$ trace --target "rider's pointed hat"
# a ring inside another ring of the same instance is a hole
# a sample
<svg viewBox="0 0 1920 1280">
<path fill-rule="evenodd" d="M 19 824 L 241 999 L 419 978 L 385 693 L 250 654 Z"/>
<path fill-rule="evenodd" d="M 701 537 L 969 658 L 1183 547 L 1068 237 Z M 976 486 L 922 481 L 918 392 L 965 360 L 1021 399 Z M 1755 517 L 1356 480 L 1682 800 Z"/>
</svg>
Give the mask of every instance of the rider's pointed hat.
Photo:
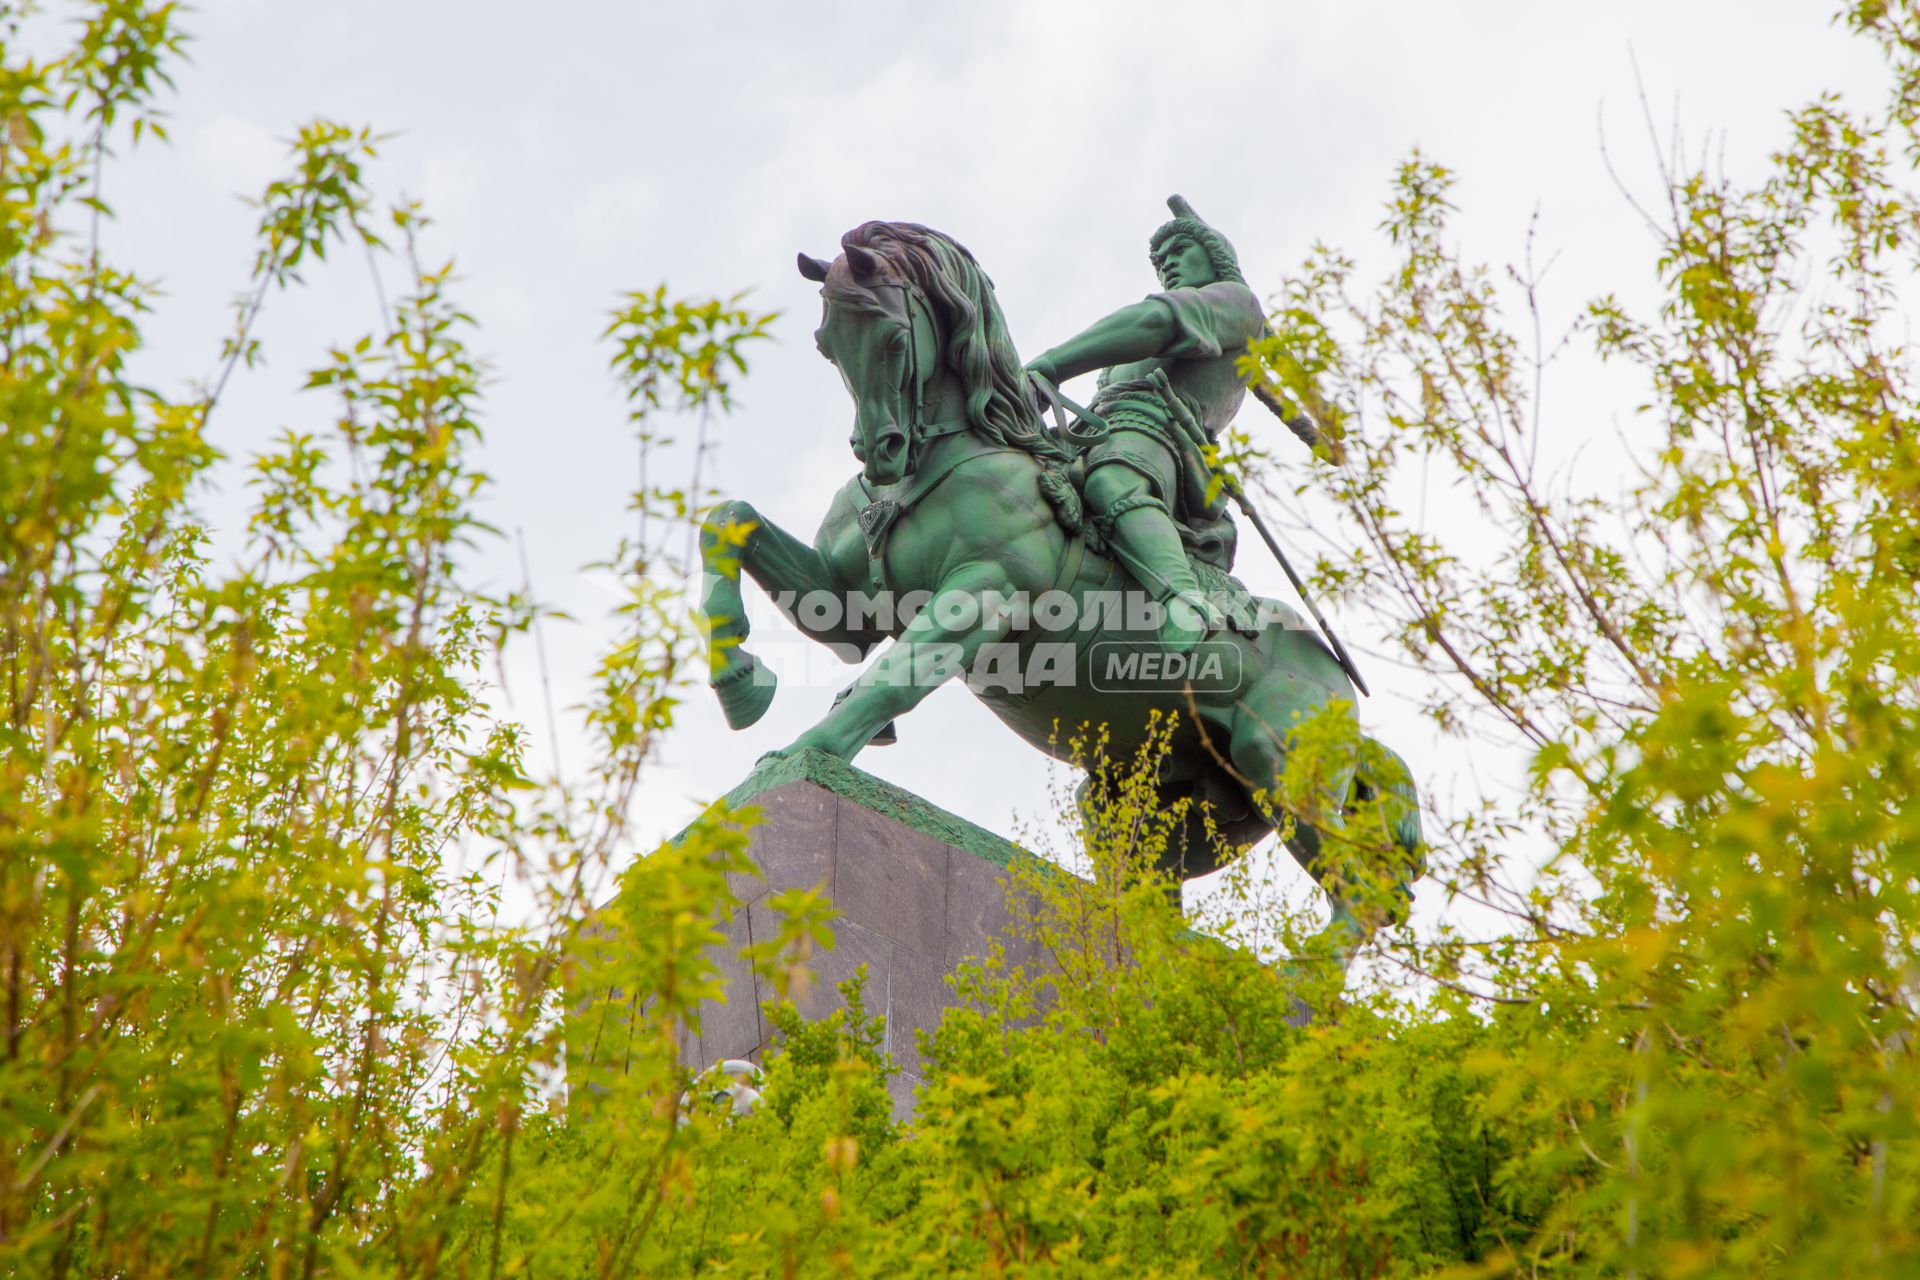
<svg viewBox="0 0 1920 1280">
<path fill-rule="evenodd" d="M 1194 239 L 1205 248 L 1218 276 L 1223 279 L 1245 284 L 1233 246 L 1223 235 L 1204 220 L 1181 195 L 1169 196 L 1167 204 L 1175 216 L 1154 232 L 1149 243 L 1150 254 L 1157 254 L 1161 245 L 1174 234 L 1184 234 Z"/>
</svg>

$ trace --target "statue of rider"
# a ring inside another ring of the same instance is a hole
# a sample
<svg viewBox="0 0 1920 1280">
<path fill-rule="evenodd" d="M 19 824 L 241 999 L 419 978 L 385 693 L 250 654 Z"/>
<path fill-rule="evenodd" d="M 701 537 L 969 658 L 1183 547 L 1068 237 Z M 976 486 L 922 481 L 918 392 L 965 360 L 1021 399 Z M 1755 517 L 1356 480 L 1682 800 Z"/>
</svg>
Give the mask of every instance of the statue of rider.
<svg viewBox="0 0 1920 1280">
<path fill-rule="evenodd" d="M 1103 431 L 1082 420 L 1069 427 L 1068 437 L 1083 446 L 1084 496 L 1094 526 L 1115 555 L 1169 612 L 1166 639 L 1172 648 L 1187 648 L 1224 622 L 1220 611 L 1209 601 L 1189 557 L 1227 572 L 1233 563 L 1237 533 L 1228 511 L 1228 498 L 1207 455 L 1242 403 L 1247 387 L 1236 366 L 1250 341 L 1267 332 L 1259 300 L 1243 279 L 1233 246 L 1177 195 L 1168 201 L 1175 216 L 1152 233 L 1148 250 L 1163 290 L 1116 311 L 1029 363 L 1028 369 L 1052 385 L 1096 369 L 1103 370 L 1091 410 L 1107 424 Z"/>
</svg>

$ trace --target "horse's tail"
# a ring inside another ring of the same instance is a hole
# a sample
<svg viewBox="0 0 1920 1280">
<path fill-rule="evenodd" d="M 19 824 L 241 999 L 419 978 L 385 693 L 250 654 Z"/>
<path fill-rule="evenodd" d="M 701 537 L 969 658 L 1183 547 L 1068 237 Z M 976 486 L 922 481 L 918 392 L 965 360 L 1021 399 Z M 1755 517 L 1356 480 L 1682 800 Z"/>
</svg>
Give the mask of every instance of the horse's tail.
<svg viewBox="0 0 1920 1280">
<path fill-rule="evenodd" d="M 1353 786 L 1353 798 L 1356 804 L 1376 803 L 1378 816 L 1393 842 L 1406 856 L 1397 878 L 1403 889 L 1410 892 L 1411 885 L 1426 872 L 1426 859 L 1421 826 L 1418 790 L 1409 767 L 1397 753 L 1375 739 L 1363 736 L 1361 758 Z"/>
</svg>

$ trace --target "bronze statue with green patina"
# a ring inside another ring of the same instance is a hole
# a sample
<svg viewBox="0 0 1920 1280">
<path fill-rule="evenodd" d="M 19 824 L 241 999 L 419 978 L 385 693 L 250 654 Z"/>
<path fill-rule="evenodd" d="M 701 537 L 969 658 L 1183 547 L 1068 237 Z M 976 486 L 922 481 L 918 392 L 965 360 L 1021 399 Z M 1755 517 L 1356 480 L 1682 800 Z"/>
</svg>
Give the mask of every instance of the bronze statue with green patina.
<svg viewBox="0 0 1920 1280">
<path fill-rule="evenodd" d="M 853 450 L 861 469 L 840 488 L 810 544 L 779 528 L 743 501 L 721 503 L 702 529 L 712 682 L 730 725 L 742 729 L 760 719 L 777 688 L 770 672 L 749 655 L 741 573 L 754 579 L 802 632 L 852 662 L 884 649 L 818 722 L 784 750 L 817 749 L 850 760 L 947 679 L 960 678 L 1017 735 L 1046 753 L 1070 760 L 1074 741 L 1103 738 L 1111 758 L 1129 758 L 1170 720 L 1175 728 L 1159 784 L 1163 801 L 1191 800 L 1186 831 L 1167 852 L 1175 874 L 1188 878 L 1215 870 L 1224 849 L 1244 848 L 1283 827 L 1289 849 L 1331 892 L 1336 933 L 1359 934 L 1333 843 L 1354 800 L 1383 796 L 1402 881 L 1414 875 L 1420 831 L 1412 782 L 1398 756 L 1355 734 L 1356 749 L 1323 772 L 1320 795 L 1288 798 L 1280 782 L 1299 727 L 1326 714 L 1352 721 L 1354 690 L 1336 656 L 1285 604 L 1253 597 L 1231 576 L 1234 530 L 1210 473 L 1209 441 L 1230 419 L 1243 391 L 1233 362 L 1264 322 L 1226 241 L 1180 205 L 1152 243 L 1163 290 L 1046 353 L 1029 376 L 1013 346 L 990 282 L 969 253 L 949 237 L 911 223 L 870 222 L 846 234 L 833 262 L 800 255 L 801 274 L 822 285 L 823 320 L 814 337 L 854 397 Z M 1048 428 L 1040 409 L 1055 381 L 1097 368 L 1107 369 L 1093 414 L 1065 432 Z M 801 608 L 796 602 L 825 599 L 841 608 Z"/>
</svg>

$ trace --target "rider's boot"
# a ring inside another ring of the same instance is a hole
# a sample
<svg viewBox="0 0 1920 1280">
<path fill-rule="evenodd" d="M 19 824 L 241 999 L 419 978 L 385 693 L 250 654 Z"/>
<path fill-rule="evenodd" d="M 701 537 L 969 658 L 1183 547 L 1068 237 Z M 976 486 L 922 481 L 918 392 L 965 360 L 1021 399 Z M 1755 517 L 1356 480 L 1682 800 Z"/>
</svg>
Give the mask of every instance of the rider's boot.
<svg viewBox="0 0 1920 1280">
<path fill-rule="evenodd" d="M 1224 626 L 1224 617 L 1203 592 L 1173 520 L 1158 502 L 1149 498 L 1120 512 L 1108 525 L 1108 541 L 1115 555 L 1166 610 L 1159 637 L 1169 652 L 1187 653 L 1210 632 Z"/>
</svg>

